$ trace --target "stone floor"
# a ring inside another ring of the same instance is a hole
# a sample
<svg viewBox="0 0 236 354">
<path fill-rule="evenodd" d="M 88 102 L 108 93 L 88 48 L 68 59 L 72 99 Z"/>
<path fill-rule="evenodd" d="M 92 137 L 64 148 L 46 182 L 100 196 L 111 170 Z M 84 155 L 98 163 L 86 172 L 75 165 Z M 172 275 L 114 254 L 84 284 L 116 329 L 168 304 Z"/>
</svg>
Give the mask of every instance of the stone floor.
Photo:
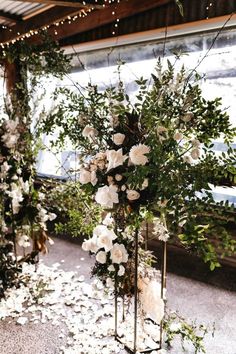
<svg viewBox="0 0 236 354">
<path fill-rule="evenodd" d="M 215 323 L 215 333 L 214 338 L 209 334 L 206 338 L 206 354 L 236 354 L 236 293 L 224 290 L 196 281 L 172 274 L 168 274 L 168 307 L 174 310 L 178 310 L 180 314 L 189 319 L 211 326 Z M 58 354 L 60 346 L 63 344 L 63 339 L 58 338 L 59 330 L 50 325 L 46 324 L 34 324 L 30 323 L 24 326 L 16 325 L 3 320 L 0 324 L 0 354 Z M 49 255 L 44 257 L 44 262 L 49 265 L 60 261 L 64 270 L 78 270 L 79 274 L 84 275 L 89 282 L 90 274 L 90 268 L 92 261 L 79 245 L 63 240 L 56 239 L 55 245 L 51 247 Z M 179 354 L 184 353 L 179 343 L 177 343 L 169 352 L 173 354 Z M 186 349 L 185 353 L 191 354 L 195 351 L 190 347 Z"/>
</svg>

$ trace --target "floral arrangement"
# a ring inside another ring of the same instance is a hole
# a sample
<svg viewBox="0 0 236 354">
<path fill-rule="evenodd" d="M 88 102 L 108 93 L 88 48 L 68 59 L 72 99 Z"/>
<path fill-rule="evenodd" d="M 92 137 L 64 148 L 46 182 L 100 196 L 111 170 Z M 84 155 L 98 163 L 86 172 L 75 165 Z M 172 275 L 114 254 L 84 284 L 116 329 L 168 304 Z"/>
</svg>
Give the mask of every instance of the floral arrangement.
<svg viewBox="0 0 236 354">
<path fill-rule="evenodd" d="M 234 181 L 235 169 L 235 151 L 230 147 L 235 131 L 230 124 L 228 115 L 220 108 L 220 99 L 208 101 L 202 97 L 198 75 L 191 82 L 189 73 L 183 68 L 175 74 L 174 66 L 168 61 L 166 70 L 159 61 L 151 81 L 143 78 L 136 80 L 137 93 L 134 99 L 130 98 L 121 79 L 116 87 L 110 87 L 101 92 L 92 84 L 78 93 L 63 89 L 56 93 L 60 98 L 59 93 L 64 95 L 62 103 L 42 124 L 43 131 L 49 133 L 56 127 L 60 129 L 58 141 L 59 148 L 68 136 L 80 154 L 80 162 L 79 181 L 85 191 L 94 194 L 95 201 L 109 212 L 101 223 L 94 228 L 92 237 L 84 241 L 82 248 L 94 255 L 96 261 L 92 273 L 97 276 L 110 288 L 115 289 L 121 295 L 132 295 L 135 287 L 134 273 L 135 265 L 135 238 L 138 231 L 139 255 L 139 267 L 138 286 L 141 304 L 145 313 L 155 321 L 160 322 L 164 314 L 163 298 L 157 281 L 158 273 L 152 266 L 155 260 L 152 254 L 143 248 L 144 240 L 141 230 L 143 222 L 154 221 L 153 236 L 164 242 L 177 237 L 185 247 L 201 256 L 205 262 L 209 262 L 211 269 L 220 266 L 217 253 L 219 249 L 223 249 L 225 255 L 235 251 L 235 242 L 225 230 L 222 221 L 215 223 L 209 215 L 219 210 L 236 210 L 228 202 L 219 204 L 214 201 L 211 191 L 213 184 L 219 184 L 227 177 L 230 181 Z M 228 153 L 217 157 L 212 149 L 212 142 L 220 136 L 228 146 Z M 210 237 L 219 231 L 217 250 Z M 154 310 L 153 303 L 154 297 L 158 302 L 158 309 Z M 121 64 L 117 69 L 121 78 Z"/>
<path fill-rule="evenodd" d="M 228 115 L 221 107 L 221 100 L 217 98 L 208 102 L 203 96 L 199 85 L 200 78 L 197 74 L 191 81 L 189 71 L 183 68 L 175 74 L 175 67 L 169 61 L 165 70 L 159 61 L 151 81 L 143 78 L 136 80 L 137 93 L 134 99 L 130 98 L 121 79 L 116 87 L 110 87 L 99 93 L 97 86 L 89 84 L 87 88 L 77 93 L 64 88 L 55 93 L 59 101 L 56 110 L 42 122 L 41 129 L 48 134 L 57 127 L 59 131 L 57 144 L 60 148 L 68 137 L 80 153 L 81 165 L 79 180 L 85 190 L 94 193 L 96 202 L 106 209 L 111 209 L 116 223 L 122 224 L 121 219 L 125 220 L 125 225 L 119 226 L 123 233 L 126 226 L 139 224 L 146 219 L 151 220 L 156 219 L 160 229 L 157 233 L 162 240 L 175 237 L 190 251 L 197 253 L 204 261 L 209 263 L 212 270 L 220 265 L 217 256 L 218 251 L 222 250 L 225 255 L 234 252 L 235 243 L 225 229 L 224 218 L 217 220 L 212 216 L 234 211 L 235 207 L 227 202 L 215 202 L 212 195 L 212 186 L 222 184 L 235 185 L 235 151 L 230 145 L 235 135 L 235 129 L 231 126 Z M 212 149 L 214 140 L 220 137 L 228 147 L 227 153 L 217 156 Z M 217 251 L 211 240 L 212 235 L 218 235 Z M 122 62 L 118 68 L 119 77 L 121 77 Z"/>
<path fill-rule="evenodd" d="M 47 221 L 56 218 L 55 214 L 47 212 L 39 202 L 44 196 L 35 188 L 34 179 L 35 173 L 34 168 L 35 158 L 31 146 L 30 135 L 25 125 L 17 119 L 2 119 L 0 127 L 0 215 L 0 265 L 1 281 L 0 288 L 0 298 L 4 293 L 4 289 L 17 281 L 16 273 L 20 271 L 22 262 L 27 260 L 32 262 L 40 251 L 47 252 L 46 241 L 52 241 L 47 235 Z M 22 248 L 21 256 L 17 257 L 19 248 Z M 26 255 L 26 250 L 30 249 L 32 243 L 32 251 Z"/>
</svg>

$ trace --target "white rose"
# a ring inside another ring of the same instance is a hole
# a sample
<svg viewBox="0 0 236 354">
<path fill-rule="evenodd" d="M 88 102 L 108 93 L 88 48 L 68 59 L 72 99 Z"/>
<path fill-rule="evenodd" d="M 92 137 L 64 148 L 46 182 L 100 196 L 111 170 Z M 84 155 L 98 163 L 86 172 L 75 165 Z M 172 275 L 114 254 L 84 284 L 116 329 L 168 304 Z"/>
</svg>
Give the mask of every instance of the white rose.
<svg viewBox="0 0 236 354">
<path fill-rule="evenodd" d="M 123 176 L 119 174 L 116 174 L 115 176 L 115 180 L 119 182 L 120 181 L 123 179 Z"/>
<path fill-rule="evenodd" d="M 84 169 L 82 169 L 81 171 L 80 169 L 79 178 L 79 182 L 82 184 L 86 184 L 91 182 L 91 173 L 88 171 Z"/>
<path fill-rule="evenodd" d="M 149 182 L 148 178 L 145 178 L 142 184 L 141 189 L 142 190 L 146 189 L 148 187 L 149 183 Z"/>
<path fill-rule="evenodd" d="M 194 116 L 192 112 L 188 112 L 182 117 L 181 118 L 184 122 L 188 122 L 192 120 L 193 116 Z"/>
<path fill-rule="evenodd" d="M 192 142 L 193 147 L 199 148 L 201 145 L 200 141 L 198 139 L 194 139 L 190 142 Z"/>
<path fill-rule="evenodd" d="M 106 281 L 106 286 L 109 288 L 113 289 L 114 287 L 114 282 L 111 278 L 107 278 Z"/>
<path fill-rule="evenodd" d="M 110 251 L 113 246 L 113 242 L 111 242 L 117 238 L 117 237 L 113 230 L 109 230 L 106 225 L 98 225 L 93 231 L 93 235 L 97 236 L 97 246 L 100 248 L 104 248 L 106 252 Z"/>
<path fill-rule="evenodd" d="M 97 238 L 95 237 L 93 237 L 89 239 L 84 241 L 82 245 L 82 249 L 85 251 L 89 251 L 93 253 L 96 253 L 98 251 L 99 247 L 97 245 Z"/>
<path fill-rule="evenodd" d="M 106 186 L 98 188 L 98 190 L 95 196 L 95 199 L 97 203 L 103 206 L 108 208 L 112 208 L 114 203 L 119 203 L 118 195 L 117 191 L 117 187 L 113 185 L 109 185 L 111 186 Z"/>
<path fill-rule="evenodd" d="M 110 259 L 111 257 L 112 263 L 118 263 L 116 264 L 125 263 L 128 261 L 128 255 L 127 251 L 124 246 L 125 245 L 121 244 L 115 243 L 113 247 L 110 252 L 111 254 Z"/>
<path fill-rule="evenodd" d="M 136 200 L 140 198 L 140 193 L 134 190 L 128 190 L 126 191 L 127 195 L 127 199 L 131 201 L 132 201 Z"/>
<path fill-rule="evenodd" d="M 99 251 L 96 256 L 96 260 L 98 263 L 105 264 L 106 262 L 107 255 L 106 252 L 102 251 Z"/>
<path fill-rule="evenodd" d="M 82 136 L 89 139 L 90 143 L 91 142 L 93 141 L 95 136 L 97 136 L 98 132 L 96 129 L 87 125 L 87 127 L 86 125 L 82 132 Z"/>
<path fill-rule="evenodd" d="M 111 215 L 111 213 L 108 213 L 105 217 L 102 222 L 103 224 L 104 225 L 109 226 L 113 224 L 114 220 Z"/>
<path fill-rule="evenodd" d="M 148 159 L 145 155 L 149 153 L 150 151 L 150 147 L 146 145 L 142 144 L 138 144 L 140 145 L 133 146 L 130 151 L 129 155 L 131 162 L 135 165 L 144 165 L 149 161 Z"/>
<path fill-rule="evenodd" d="M 196 148 L 192 150 L 191 153 L 191 157 L 195 160 L 199 159 L 200 155 L 200 150 L 197 148 Z"/>
<path fill-rule="evenodd" d="M 115 271 L 115 269 L 114 265 L 110 265 L 108 268 L 108 271 L 113 272 Z"/>
<path fill-rule="evenodd" d="M 121 191 L 125 191 L 127 189 L 126 185 L 122 185 L 121 187 Z"/>
<path fill-rule="evenodd" d="M 173 137 L 174 139 L 174 140 L 178 141 L 183 139 L 183 134 L 179 132 L 176 132 Z"/>
<path fill-rule="evenodd" d="M 118 146 L 123 144 L 125 137 L 125 135 L 120 133 L 117 133 L 113 135 L 112 139 L 116 146 L 117 144 Z"/>
<path fill-rule="evenodd" d="M 119 151 L 113 150 L 108 150 L 106 153 L 108 162 L 108 166 L 107 171 L 109 171 L 109 170 L 117 167 L 121 165 L 123 165 L 124 162 L 127 158 L 123 153 L 122 149 L 117 150 Z"/>
<path fill-rule="evenodd" d="M 125 267 L 122 265 L 119 266 L 118 276 L 123 276 L 125 273 Z"/>
</svg>

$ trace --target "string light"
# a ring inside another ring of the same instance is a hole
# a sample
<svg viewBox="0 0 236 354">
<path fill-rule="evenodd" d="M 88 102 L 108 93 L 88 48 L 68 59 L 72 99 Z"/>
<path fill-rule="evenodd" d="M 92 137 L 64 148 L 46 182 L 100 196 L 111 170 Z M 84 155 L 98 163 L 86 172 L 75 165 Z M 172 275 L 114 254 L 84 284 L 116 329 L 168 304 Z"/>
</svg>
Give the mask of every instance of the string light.
<svg viewBox="0 0 236 354">
<path fill-rule="evenodd" d="M 92 5 L 85 2 L 87 1 L 83 1 L 83 5 L 88 7 L 85 9 L 80 10 L 78 14 L 74 16 L 68 16 L 65 18 L 50 25 L 42 26 L 40 29 L 45 30 L 45 31 L 54 27 L 58 28 L 66 24 L 70 24 L 75 21 L 81 18 L 88 16 L 95 8 L 90 6 Z M 18 41 L 22 41 L 38 34 L 39 33 L 39 29 L 31 30 L 29 32 L 23 33 L 17 32 L 17 37 L 13 39 L 0 44 L 1 48 L 3 49 L 6 47 L 10 47 L 8 46 L 15 43 Z M 104 0 L 102 7 L 106 7 L 114 3 L 120 4 L 121 0 Z M 115 35 L 118 28 L 119 18 L 116 18 L 116 22 L 113 26 L 112 35 Z M 14 31 L 13 30 L 13 29 L 5 25 L 1 25 L 2 30 L 7 30 L 10 32 Z M 116 16 L 116 8 L 112 12 L 112 16 Z M 54 29 L 54 34 L 58 36 L 58 32 L 57 29 Z M 99 0 L 94 0 L 96 4 Z"/>
</svg>

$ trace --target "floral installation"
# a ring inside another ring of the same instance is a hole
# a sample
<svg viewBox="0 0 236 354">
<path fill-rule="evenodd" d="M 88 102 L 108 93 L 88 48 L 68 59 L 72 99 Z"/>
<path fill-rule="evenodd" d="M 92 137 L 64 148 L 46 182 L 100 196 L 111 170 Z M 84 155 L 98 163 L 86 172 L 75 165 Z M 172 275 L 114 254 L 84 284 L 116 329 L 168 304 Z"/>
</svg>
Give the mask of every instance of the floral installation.
<svg viewBox="0 0 236 354">
<path fill-rule="evenodd" d="M 224 218 L 214 218 L 219 213 L 235 211 L 235 207 L 227 202 L 216 203 L 212 195 L 212 186 L 226 182 L 233 185 L 235 176 L 235 152 L 230 145 L 234 140 L 235 130 L 231 125 L 227 113 L 222 110 L 220 99 L 208 101 L 203 97 L 199 84 L 200 77 L 196 75 L 191 81 L 189 72 L 184 68 L 175 73 L 175 66 L 168 61 L 165 69 L 159 60 L 151 80 L 142 78 L 136 80 L 137 92 L 134 98 L 130 98 L 121 79 L 122 62 L 118 67 L 119 81 L 117 87 L 110 87 L 100 92 L 97 86 L 90 84 L 76 93 L 64 88 L 56 92 L 59 102 L 54 112 L 42 122 L 41 129 L 49 134 L 56 126 L 59 131 L 57 144 L 60 148 L 68 137 L 80 153 L 80 175 L 79 180 L 84 190 L 94 194 L 94 200 L 107 211 L 111 213 L 114 221 L 107 225 L 106 219 L 95 228 L 91 238 L 83 242 L 83 249 L 94 255 L 96 261 L 92 274 L 97 276 L 110 287 L 118 286 L 116 290 L 121 295 L 132 295 L 134 291 L 134 248 L 135 233 L 138 229 L 139 257 L 139 296 L 142 306 L 147 315 L 159 320 L 164 316 L 159 286 L 151 278 L 155 268 L 147 266 L 155 261 L 152 255 L 144 250 L 144 239 L 140 228 L 145 221 L 154 222 L 154 237 L 164 242 L 177 238 L 184 247 L 200 256 L 213 269 L 220 266 L 217 252 L 222 250 L 222 255 L 235 253 L 235 242 L 226 231 Z M 228 152 L 217 157 L 212 148 L 214 140 L 220 137 L 228 147 Z M 153 298 L 160 299 L 158 310 L 154 313 L 146 306 Z M 211 238 L 216 234 L 218 238 L 217 247 Z M 60 105 L 61 94 L 64 102 Z M 142 275 L 140 269 L 147 273 Z"/>
<path fill-rule="evenodd" d="M 35 172 L 34 168 L 35 158 L 32 150 L 30 146 L 30 135 L 25 125 L 17 119 L 2 119 L 0 127 L 0 216 L 1 227 L 0 232 L 0 271 L 1 275 L 0 292 L 0 297 L 4 296 L 4 289 L 18 281 L 16 275 L 21 269 L 22 262 L 27 261 L 33 261 L 40 251 L 45 252 L 47 251 L 46 241 L 52 242 L 47 233 L 47 222 L 52 220 L 57 216 L 53 213 L 48 213 L 46 209 L 40 204 L 43 194 L 35 188 L 34 180 Z M 18 252 L 20 248 L 23 252 Z"/>
</svg>

